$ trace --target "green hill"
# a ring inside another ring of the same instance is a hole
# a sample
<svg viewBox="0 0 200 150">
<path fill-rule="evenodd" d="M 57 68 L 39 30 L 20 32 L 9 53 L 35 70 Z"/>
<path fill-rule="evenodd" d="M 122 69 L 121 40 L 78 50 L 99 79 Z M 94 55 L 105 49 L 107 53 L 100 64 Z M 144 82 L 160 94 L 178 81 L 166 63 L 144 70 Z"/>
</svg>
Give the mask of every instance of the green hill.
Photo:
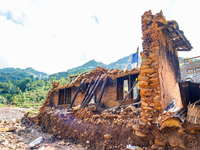
<svg viewBox="0 0 200 150">
<path fill-rule="evenodd" d="M 45 73 L 37 71 L 32 68 L 28 67 L 30 68 L 23 69 L 15 68 L 8 68 L 0 69 L 0 82 L 5 82 L 15 80 L 22 80 L 28 77 L 37 78 L 45 78 L 49 76 Z"/>
<path fill-rule="evenodd" d="M 103 68 L 108 68 L 109 70 L 113 69 L 117 69 L 118 68 L 122 70 L 128 65 L 127 69 L 131 69 L 131 66 L 129 61 L 128 61 L 131 57 L 131 55 L 124 57 L 120 59 L 115 62 L 111 63 L 107 65 L 101 62 L 98 62 L 94 60 L 90 60 L 90 61 L 86 63 L 81 66 L 74 68 L 68 70 L 64 72 L 60 72 L 50 75 L 50 77 L 56 77 L 60 79 L 60 77 L 66 78 L 67 77 L 70 75 L 79 74 L 79 73 L 88 72 L 94 69 L 98 66 L 105 67 Z M 139 65 L 141 61 L 141 60 L 139 57 Z"/>
</svg>

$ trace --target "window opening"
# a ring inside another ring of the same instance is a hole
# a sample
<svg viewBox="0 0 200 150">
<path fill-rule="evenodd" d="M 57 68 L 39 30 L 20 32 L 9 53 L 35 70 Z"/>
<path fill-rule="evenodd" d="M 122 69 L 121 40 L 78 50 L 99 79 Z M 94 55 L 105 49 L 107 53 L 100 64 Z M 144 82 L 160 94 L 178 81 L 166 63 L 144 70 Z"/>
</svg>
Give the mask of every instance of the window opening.
<svg viewBox="0 0 200 150">
<path fill-rule="evenodd" d="M 200 67 L 196 68 L 195 69 L 196 74 L 198 72 L 200 72 Z"/>
<path fill-rule="evenodd" d="M 193 68 L 189 69 L 186 70 L 187 74 L 192 74 L 193 72 Z"/>
<path fill-rule="evenodd" d="M 129 90 L 128 85 L 128 79 L 126 79 L 125 81 L 124 79 L 123 92 L 123 98 L 125 98 L 128 93 Z"/>
<path fill-rule="evenodd" d="M 96 100 L 95 97 L 95 93 L 91 99 L 90 103 L 93 104 L 94 104 Z M 94 84 L 92 86 L 91 84 L 90 90 L 93 88 Z"/>
<path fill-rule="evenodd" d="M 129 76 L 118 78 L 117 79 L 117 100 L 123 100 L 126 96 L 133 85 L 136 79 L 137 79 L 137 75 L 129 75 Z M 136 85 L 129 95 L 128 98 L 131 99 L 136 99 L 138 94 L 137 92 L 139 88 L 137 83 Z"/>
<path fill-rule="evenodd" d="M 58 104 L 61 105 L 65 103 L 64 93 L 64 89 L 60 89 L 59 92 L 59 100 Z"/>
</svg>

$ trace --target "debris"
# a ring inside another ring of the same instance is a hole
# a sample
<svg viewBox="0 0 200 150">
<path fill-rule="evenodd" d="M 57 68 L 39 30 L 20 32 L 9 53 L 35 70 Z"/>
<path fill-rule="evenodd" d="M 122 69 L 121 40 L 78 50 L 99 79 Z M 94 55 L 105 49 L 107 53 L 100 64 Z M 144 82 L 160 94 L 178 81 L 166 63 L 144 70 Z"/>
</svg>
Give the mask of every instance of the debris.
<svg viewBox="0 0 200 150">
<path fill-rule="evenodd" d="M 33 147 L 42 142 L 43 138 L 42 136 L 41 136 L 37 138 L 29 144 L 29 147 Z"/>
<path fill-rule="evenodd" d="M 167 127 L 176 127 L 181 128 L 182 127 L 181 122 L 182 121 L 178 118 L 174 117 L 170 118 L 169 118 L 162 123 L 160 129 L 161 130 Z"/>
<path fill-rule="evenodd" d="M 200 102 L 200 100 L 197 101 L 193 104 L 189 104 L 188 107 L 187 117 L 187 121 L 195 124 L 200 124 L 200 105 L 196 105 Z"/>
<path fill-rule="evenodd" d="M 10 127 L 0 128 L 0 131 L 11 132 L 15 131 L 17 128 L 13 126 Z"/>
</svg>

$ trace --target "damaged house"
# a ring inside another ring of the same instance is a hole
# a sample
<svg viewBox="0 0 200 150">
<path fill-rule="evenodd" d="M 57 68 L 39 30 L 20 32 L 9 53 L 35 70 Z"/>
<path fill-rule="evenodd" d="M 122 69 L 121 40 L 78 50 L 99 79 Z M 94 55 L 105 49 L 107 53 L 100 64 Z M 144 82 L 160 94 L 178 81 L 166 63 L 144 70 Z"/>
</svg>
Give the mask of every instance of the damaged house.
<svg viewBox="0 0 200 150">
<path fill-rule="evenodd" d="M 125 71 L 117 69 L 115 70 L 109 70 L 105 68 L 97 67 L 97 68 L 88 73 L 83 74 L 78 76 L 73 79 L 71 83 L 63 86 L 60 86 L 58 89 L 51 93 L 51 97 L 50 101 L 51 101 L 53 106 L 58 107 L 64 107 L 68 108 L 71 103 L 74 107 L 79 105 L 84 103 L 83 102 L 87 103 L 91 102 L 93 103 L 97 103 L 97 102 L 102 104 L 107 108 L 111 108 L 117 106 L 125 97 L 128 91 L 132 86 L 138 77 L 139 73 L 139 70 L 135 68 L 134 69 Z M 133 91 L 132 91 L 127 98 L 126 102 L 124 103 L 128 104 L 133 103 L 134 97 L 136 97 L 137 93 Z"/>
<path fill-rule="evenodd" d="M 114 70 L 109 70 L 104 68 L 98 67 L 90 72 L 78 76 L 69 84 L 62 86 L 58 83 L 54 83 L 52 88 L 49 92 L 46 99 L 40 109 L 39 115 L 34 119 L 36 123 L 44 127 L 45 131 L 54 134 L 57 139 L 70 139 L 90 149 L 123 149 L 128 148 L 128 145 L 136 145 L 150 149 L 199 149 L 200 145 L 200 109 L 197 104 L 200 97 L 200 83 L 180 82 L 181 78 L 177 51 L 189 51 L 193 48 L 185 36 L 182 30 L 180 30 L 177 21 L 167 21 L 161 12 L 154 15 L 149 10 L 142 15 L 142 30 L 143 50 L 140 54 L 142 58 L 142 63 L 140 69 L 135 69 L 124 71 L 118 69 Z M 136 87 L 138 81 L 140 92 L 137 96 Z M 188 108 L 188 117 L 178 117 L 184 115 Z"/>
</svg>

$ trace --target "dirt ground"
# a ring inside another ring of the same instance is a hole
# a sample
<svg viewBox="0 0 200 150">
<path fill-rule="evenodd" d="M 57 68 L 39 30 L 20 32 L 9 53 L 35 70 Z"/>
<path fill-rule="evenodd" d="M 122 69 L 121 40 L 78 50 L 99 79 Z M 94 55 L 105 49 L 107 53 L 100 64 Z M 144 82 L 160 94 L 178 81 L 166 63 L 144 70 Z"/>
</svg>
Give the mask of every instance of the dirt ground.
<svg viewBox="0 0 200 150">
<path fill-rule="evenodd" d="M 23 118 L 25 113 L 29 111 L 34 110 L 34 108 L 18 108 L 12 107 L 14 108 L 8 107 L 10 108 L 1 107 L 0 110 L 0 149 L 3 150 L 11 149 L 22 150 L 36 149 L 43 150 L 82 150 L 87 149 L 79 144 L 76 144 L 69 140 L 57 140 L 53 134 L 46 133 L 42 132 L 42 127 L 40 127 L 31 123 L 30 121 Z M 42 139 L 41 143 L 36 145 L 32 147 L 30 145 L 31 142 L 38 138 L 38 137 L 42 137 Z M 25 123 L 25 120 L 29 122 L 29 125 Z M 9 129 L 13 129 L 13 131 L 6 131 Z"/>
</svg>

